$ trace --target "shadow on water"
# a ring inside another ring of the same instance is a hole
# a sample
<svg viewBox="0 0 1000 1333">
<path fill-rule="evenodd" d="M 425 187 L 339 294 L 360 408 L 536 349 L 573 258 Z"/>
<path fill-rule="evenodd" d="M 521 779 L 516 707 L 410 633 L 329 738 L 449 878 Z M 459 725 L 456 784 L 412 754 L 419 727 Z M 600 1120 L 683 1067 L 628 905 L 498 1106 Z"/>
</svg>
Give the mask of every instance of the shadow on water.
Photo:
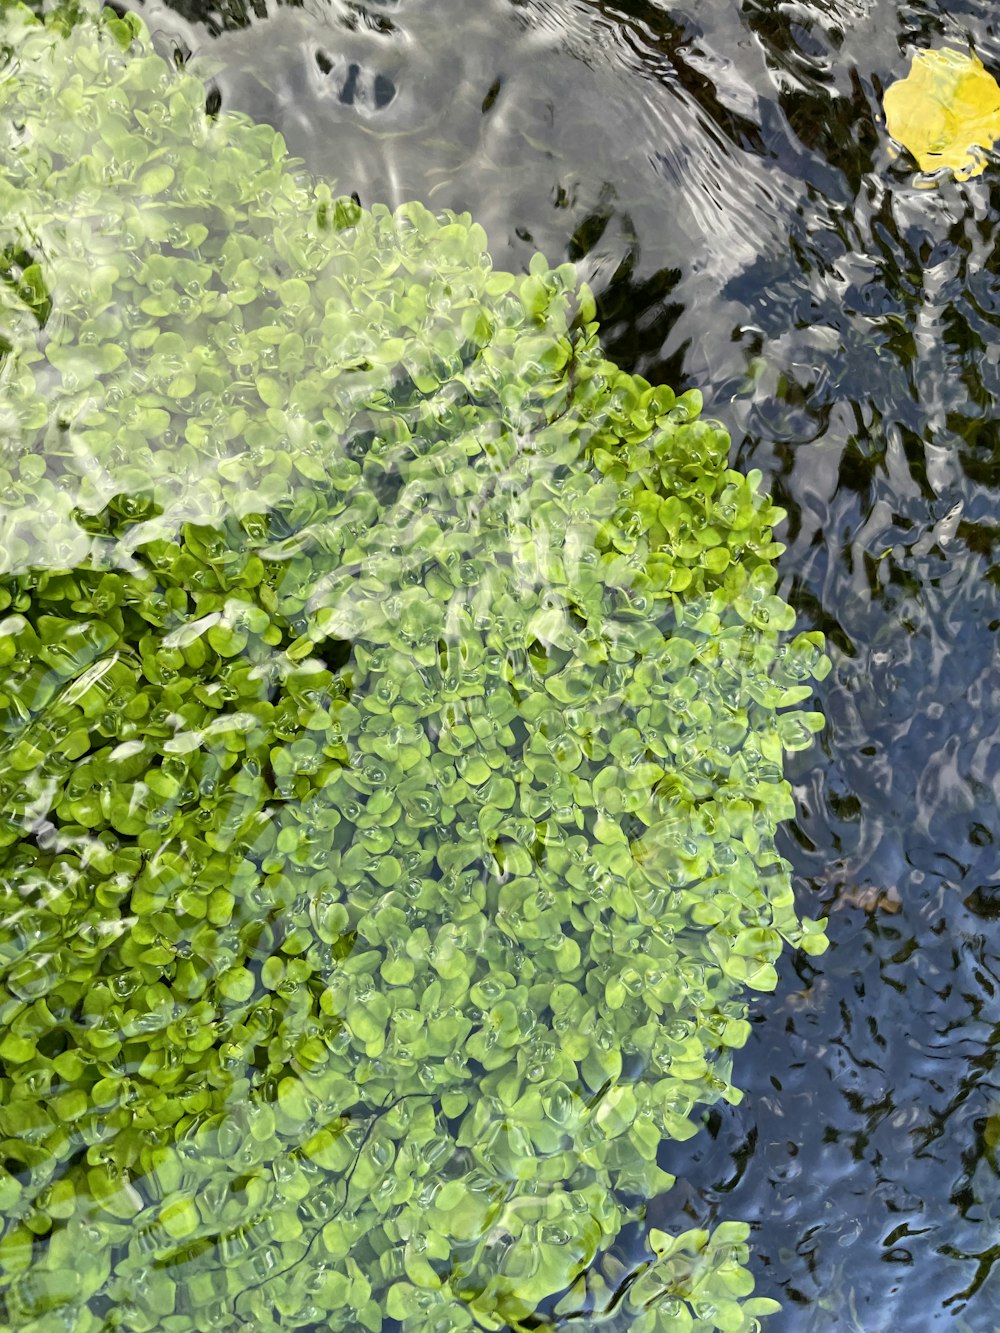
<svg viewBox="0 0 1000 1333">
<path fill-rule="evenodd" d="M 906 72 L 912 48 L 971 44 L 990 68 L 1000 65 L 999 27 L 989 4 L 706 0 L 665 9 L 651 2 L 411 0 L 264 11 L 235 0 L 223 10 L 147 8 L 153 32 L 213 78 L 213 106 L 244 110 L 279 127 L 292 152 L 369 203 L 414 198 L 474 213 L 486 227 L 498 267 L 523 268 L 533 249 L 576 260 L 596 289 L 610 355 L 652 379 L 699 385 L 732 434 L 734 462 L 759 467 L 789 516 L 782 573 L 803 625 L 826 631 L 837 666 L 817 698 L 830 722 L 819 746 L 790 766 L 800 812 L 784 838 L 807 912 L 830 911 L 832 950 L 822 960 L 786 962 L 776 995 L 756 1000 L 753 1037 L 736 1065 L 745 1103 L 712 1111 L 698 1139 L 671 1147 L 662 1164 L 683 1182 L 650 1213 L 666 1229 L 737 1216 L 754 1222 L 757 1291 L 783 1300 L 772 1333 L 937 1328 L 992 1333 L 1000 1323 L 1000 1076 L 995 1065 L 1000 1033 L 1000 729 L 1000 523 L 997 519 L 1000 266 L 994 247 L 1000 201 L 995 160 L 978 179 L 919 187 L 908 160 L 891 155 L 880 114 L 883 89 Z"/>
</svg>

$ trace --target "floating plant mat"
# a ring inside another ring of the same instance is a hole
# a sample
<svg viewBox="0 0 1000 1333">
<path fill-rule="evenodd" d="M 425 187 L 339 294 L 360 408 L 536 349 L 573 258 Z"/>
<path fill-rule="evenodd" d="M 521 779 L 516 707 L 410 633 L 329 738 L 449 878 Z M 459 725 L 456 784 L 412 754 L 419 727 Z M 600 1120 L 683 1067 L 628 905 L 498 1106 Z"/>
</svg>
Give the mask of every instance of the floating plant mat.
<svg viewBox="0 0 1000 1333">
<path fill-rule="evenodd" d="M 0 85 L 0 1167 L 0 1321 L 15 1330 L 451 1330 L 516 1328 L 547 1303 L 567 1315 L 599 1300 L 601 1254 L 671 1179 L 655 1165 L 661 1140 L 693 1135 L 703 1105 L 740 1096 L 730 1083 L 731 1052 L 747 1039 L 746 988 L 771 988 L 782 940 L 821 953 L 822 923 L 798 919 L 773 830 L 793 809 L 781 751 L 806 746 L 821 719 L 798 708 L 828 665 L 817 634 L 788 638 L 794 614 L 775 592 L 775 510 L 750 477 L 727 470 L 727 436 L 699 416 L 700 396 L 651 387 L 602 358 L 589 292 L 538 257 L 523 277 L 493 271 L 478 226 L 419 206 L 363 211 L 296 168 L 273 129 L 205 112 L 205 87 L 152 54 L 140 22 L 80 10 L 39 21 L 17 4 L 3 9 Z M 745 1225 L 672 1237 L 651 1231 L 649 1260 L 615 1299 L 615 1321 L 633 1330 L 750 1330 L 776 1303 L 750 1298 Z"/>
</svg>

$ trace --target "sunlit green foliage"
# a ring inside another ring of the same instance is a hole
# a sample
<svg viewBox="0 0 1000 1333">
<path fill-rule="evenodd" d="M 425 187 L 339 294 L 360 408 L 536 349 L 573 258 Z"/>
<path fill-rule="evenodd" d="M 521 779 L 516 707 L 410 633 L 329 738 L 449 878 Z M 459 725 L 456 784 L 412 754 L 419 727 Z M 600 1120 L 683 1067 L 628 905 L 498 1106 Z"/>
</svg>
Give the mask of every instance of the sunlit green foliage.
<svg viewBox="0 0 1000 1333">
<path fill-rule="evenodd" d="M 775 592 L 775 510 L 750 478 L 728 470 L 726 434 L 699 418 L 700 396 L 651 387 L 601 357 L 589 292 L 538 257 L 525 277 L 493 272 L 480 227 L 415 206 L 363 211 L 298 170 L 273 129 L 203 112 L 204 87 L 159 59 L 134 17 L 40 24 L 18 5 L 3 10 L 0 82 L 0 1126 L 0 1323 L 30 1333 L 325 1328 L 440 1333 L 517 1324 L 551 1296 L 572 1312 L 594 1259 L 671 1179 L 655 1165 L 660 1141 L 694 1134 L 700 1105 L 731 1098 L 731 1052 L 747 1039 L 745 987 L 771 988 L 782 940 L 821 952 L 822 924 L 799 920 L 772 833 L 793 808 L 781 753 L 807 744 L 820 719 L 796 709 L 827 665 L 818 635 L 786 639 L 794 614 Z M 774 1303 L 750 1301 L 744 1226 L 651 1238 L 650 1262 L 618 1308 L 631 1330 L 746 1329 Z"/>
</svg>

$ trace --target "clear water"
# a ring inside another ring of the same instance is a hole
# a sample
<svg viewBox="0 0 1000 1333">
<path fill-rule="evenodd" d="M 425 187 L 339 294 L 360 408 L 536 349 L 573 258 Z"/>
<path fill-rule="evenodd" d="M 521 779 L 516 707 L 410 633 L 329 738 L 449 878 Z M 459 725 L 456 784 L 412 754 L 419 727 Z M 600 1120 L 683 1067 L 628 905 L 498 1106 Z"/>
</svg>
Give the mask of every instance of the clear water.
<svg viewBox="0 0 1000 1333">
<path fill-rule="evenodd" d="M 823 959 L 785 967 L 776 996 L 756 1000 L 753 1038 L 736 1063 L 745 1104 L 712 1112 L 700 1137 L 668 1153 L 681 1184 L 652 1213 L 666 1227 L 730 1216 L 753 1221 L 758 1291 L 783 1300 L 772 1333 L 952 1327 L 985 1333 L 1000 1327 L 1000 1202 L 989 1118 L 1000 1114 L 1000 935 L 998 664 L 998 375 L 997 167 L 970 183 L 918 188 L 908 162 L 893 156 L 879 115 L 883 88 L 907 71 L 911 47 L 970 44 L 989 67 L 1000 59 L 995 8 L 987 4 L 797 3 L 521 3 L 400 2 L 281 13 L 237 30 L 233 15 L 187 11 L 188 28 L 164 14 L 161 27 L 222 66 L 215 77 L 223 103 L 273 121 L 296 153 L 357 191 L 363 202 L 419 197 L 472 212 L 485 224 L 498 265 L 521 268 L 533 248 L 576 259 L 597 289 L 610 354 L 648 377 L 699 386 L 732 434 L 737 465 L 759 467 L 790 516 L 781 570 L 802 621 L 828 633 L 837 669 L 819 690 L 829 729 L 792 772 L 801 813 L 784 837 L 805 911 L 830 911 L 832 950 Z"/>
<path fill-rule="evenodd" d="M 699 0 L 684 7 L 533 0 L 388 0 L 249 13 L 145 8 L 152 30 L 213 77 L 220 103 L 277 125 L 292 152 L 368 204 L 413 198 L 471 212 L 485 225 L 497 266 L 519 270 L 537 248 L 554 263 L 569 256 L 596 288 L 608 354 L 652 380 L 699 388 L 732 435 L 734 463 L 763 470 L 768 487 L 790 513 L 780 571 L 803 626 L 826 632 L 836 667 L 817 695 L 830 723 L 818 747 L 790 765 L 800 812 L 781 846 L 795 867 L 802 911 L 830 914 L 831 951 L 819 960 L 786 962 L 776 995 L 754 1001 L 754 1035 L 737 1060 L 734 1081 L 749 1091 L 741 1107 L 712 1110 L 700 1136 L 663 1154 L 680 1183 L 650 1213 L 667 1230 L 738 1216 L 754 1223 L 756 1291 L 783 1301 L 769 1333 L 1000 1329 L 1000 1212 L 996 1142 L 1000 1024 L 1000 851 L 997 652 L 1000 447 L 994 422 L 998 373 L 997 164 L 973 182 L 918 188 L 908 162 L 892 155 L 880 116 L 882 90 L 906 72 L 911 47 L 971 44 L 989 68 L 1000 64 L 994 7 L 984 4 L 775 3 Z"/>
</svg>

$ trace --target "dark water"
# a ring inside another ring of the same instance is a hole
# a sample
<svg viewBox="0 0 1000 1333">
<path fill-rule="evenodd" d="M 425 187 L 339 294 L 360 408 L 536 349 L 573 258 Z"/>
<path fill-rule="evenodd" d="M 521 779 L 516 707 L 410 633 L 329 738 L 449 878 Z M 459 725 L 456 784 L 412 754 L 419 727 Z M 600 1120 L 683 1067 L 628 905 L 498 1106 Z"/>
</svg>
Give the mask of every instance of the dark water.
<svg viewBox="0 0 1000 1333">
<path fill-rule="evenodd" d="M 769 1333 L 1000 1329 L 1000 1073 L 1000 862 L 998 672 L 1000 443 L 994 418 L 999 382 L 998 163 L 970 183 L 916 181 L 908 161 L 892 155 L 879 115 L 883 89 L 906 72 L 912 47 L 971 44 L 989 68 L 1000 65 L 994 6 L 983 4 L 775 3 L 699 0 L 680 7 L 581 0 L 386 0 L 252 14 L 248 7 L 145 9 L 153 31 L 212 76 L 218 101 L 276 124 L 295 153 L 368 203 L 413 198 L 472 212 L 486 227 L 498 267 L 522 268 L 534 249 L 576 260 L 597 291 L 610 355 L 653 380 L 698 387 L 732 434 L 735 464 L 759 469 L 789 514 L 781 572 L 803 627 L 825 630 L 836 666 L 816 698 L 830 723 L 817 748 L 792 760 L 799 816 L 783 837 L 805 913 L 830 912 L 831 951 L 820 960 L 786 959 L 776 995 L 754 1000 L 754 1031 L 733 1078 L 749 1091 L 741 1107 L 712 1110 L 702 1134 L 663 1157 L 680 1182 L 650 1215 L 667 1229 L 728 1217 L 754 1222 L 756 1291 L 783 1301 Z"/>
</svg>

